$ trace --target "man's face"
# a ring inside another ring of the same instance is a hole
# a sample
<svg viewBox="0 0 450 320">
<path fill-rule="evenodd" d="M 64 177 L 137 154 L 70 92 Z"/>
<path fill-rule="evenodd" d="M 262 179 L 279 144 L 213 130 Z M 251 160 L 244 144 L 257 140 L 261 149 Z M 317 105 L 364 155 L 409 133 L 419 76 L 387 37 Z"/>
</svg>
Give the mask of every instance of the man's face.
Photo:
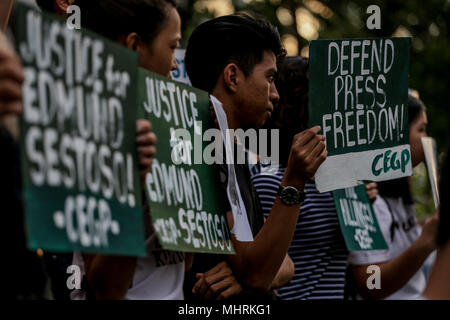
<svg viewBox="0 0 450 320">
<path fill-rule="evenodd" d="M 269 119 L 279 99 L 278 93 L 274 83 L 277 70 L 276 65 L 276 56 L 271 52 L 265 51 L 262 61 L 254 67 L 252 73 L 247 77 L 241 77 L 236 96 L 237 100 L 235 113 L 243 129 L 252 128 L 260 128 Z"/>
</svg>

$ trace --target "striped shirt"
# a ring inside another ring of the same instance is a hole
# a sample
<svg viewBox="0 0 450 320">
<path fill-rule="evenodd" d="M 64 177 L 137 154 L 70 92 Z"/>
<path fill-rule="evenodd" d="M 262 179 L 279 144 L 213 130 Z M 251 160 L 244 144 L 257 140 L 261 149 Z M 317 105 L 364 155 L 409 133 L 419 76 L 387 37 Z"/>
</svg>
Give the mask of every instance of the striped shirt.
<svg viewBox="0 0 450 320">
<path fill-rule="evenodd" d="M 344 291 L 348 252 L 340 228 L 333 197 L 331 193 L 319 193 L 315 186 L 314 181 L 308 181 L 305 187 L 306 197 L 301 206 L 299 217 L 288 253 L 295 265 L 295 272 L 291 281 L 279 289 L 279 297 L 284 300 L 335 299 L 344 299 Z M 261 203 L 265 217 L 269 215 L 277 195 L 278 188 L 281 183 L 285 168 L 275 168 L 268 165 L 256 164 L 251 170 L 253 183 Z"/>
</svg>

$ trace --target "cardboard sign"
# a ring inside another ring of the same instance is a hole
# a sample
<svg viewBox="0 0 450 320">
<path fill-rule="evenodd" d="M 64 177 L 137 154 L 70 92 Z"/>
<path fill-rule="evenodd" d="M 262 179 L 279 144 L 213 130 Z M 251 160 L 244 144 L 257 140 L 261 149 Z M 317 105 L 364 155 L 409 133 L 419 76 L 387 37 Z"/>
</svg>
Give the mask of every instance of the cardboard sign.
<svg viewBox="0 0 450 320">
<path fill-rule="evenodd" d="M 363 250 L 381 250 L 388 249 L 388 247 L 381 230 L 371 204 L 367 197 L 364 184 L 360 186 L 354 187 L 334 191 L 333 193 L 342 233 L 348 250 L 350 251 Z"/>
<path fill-rule="evenodd" d="M 175 49 L 175 56 L 177 64 L 177 69 L 173 71 L 171 71 L 171 78 L 176 81 L 183 83 L 190 86 L 191 84 L 189 77 L 188 77 L 185 65 L 185 54 L 186 50 L 184 49 Z"/>
<path fill-rule="evenodd" d="M 408 112 L 408 76 L 410 49 L 410 38 L 376 39 L 320 40 L 311 42 L 310 51 L 310 69 L 309 98 L 310 126 L 320 125 L 322 129 L 321 134 L 325 135 L 328 154 L 326 161 L 319 167 L 315 177 L 318 190 L 324 192 L 358 185 L 365 181 L 383 181 L 412 175 L 412 171 L 409 141 Z"/>
<path fill-rule="evenodd" d="M 438 166 L 437 155 L 436 144 L 435 140 L 431 137 L 422 137 L 421 140 L 425 157 L 431 188 L 433 196 L 434 204 L 436 209 L 439 208 L 440 200 L 439 194 L 438 179 Z"/>
<path fill-rule="evenodd" d="M 25 77 L 23 89 L 23 116 L 21 123 L 22 172 L 29 247 L 66 252 L 74 251 L 111 254 L 145 256 L 145 243 L 136 149 L 136 90 L 138 61 L 137 54 L 87 31 L 77 32 L 67 29 L 65 22 L 47 13 L 42 13 L 17 3 L 13 27 L 17 49 L 22 61 Z"/>
<path fill-rule="evenodd" d="M 209 105 L 209 98 L 207 93 L 139 68 L 139 86 L 138 101 L 140 117 L 151 121 L 153 130 L 158 136 L 157 154 L 146 178 L 146 192 L 150 205 L 153 225 L 163 249 L 192 252 L 234 253 L 224 208 L 226 199 L 221 192 L 220 179 L 218 168 L 203 160 L 204 151 L 210 143 L 206 137 L 205 130 L 212 127 Z"/>
</svg>

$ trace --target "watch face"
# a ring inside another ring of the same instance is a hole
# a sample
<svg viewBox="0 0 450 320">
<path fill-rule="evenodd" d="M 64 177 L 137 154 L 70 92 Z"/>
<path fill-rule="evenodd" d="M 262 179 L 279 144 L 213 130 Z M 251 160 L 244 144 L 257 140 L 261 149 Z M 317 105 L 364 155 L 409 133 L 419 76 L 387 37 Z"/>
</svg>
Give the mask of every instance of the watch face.
<svg viewBox="0 0 450 320">
<path fill-rule="evenodd" d="M 299 192 L 296 188 L 288 186 L 283 189 L 280 196 L 283 201 L 288 205 L 291 205 L 299 203 Z"/>
</svg>

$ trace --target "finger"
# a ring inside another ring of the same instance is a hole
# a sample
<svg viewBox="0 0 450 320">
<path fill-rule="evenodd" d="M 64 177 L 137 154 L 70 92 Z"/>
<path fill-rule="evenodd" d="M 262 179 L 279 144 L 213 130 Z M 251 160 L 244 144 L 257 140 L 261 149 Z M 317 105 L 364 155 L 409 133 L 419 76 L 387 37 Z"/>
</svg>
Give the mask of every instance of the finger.
<svg viewBox="0 0 450 320">
<path fill-rule="evenodd" d="M 373 183 L 370 183 L 366 184 L 366 190 L 372 190 L 376 188 L 377 188 L 377 184 L 372 182 Z"/>
<path fill-rule="evenodd" d="M 151 157 L 144 157 L 139 159 L 139 167 L 140 171 L 149 171 L 147 170 L 151 167 L 153 160 L 153 158 Z"/>
<path fill-rule="evenodd" d="M 23 72 L 19 61 L 15 59 L 11 59 L 10 61 L 5 61 L 1 64 L 0 65 L 0 78 L 5 79 L 7 78 L 19 83 L 23 83 L 24 79 L 24 74 Z"/>
<path fill-rule="evenodd" d="M 301 148 L 304 148 L 307 153 L 308 154 L 313 151 L 316 146 L 322 142 L 325 141 L 325 136 L 320 135 L 316 135 L 316 136 L 309 140 L 309 142 Z"/>
<path fill-rule="evenodd" d="M 0 100 L 0 115 L 8 114 L 11 113 L 16 114 L 20 114 L 22 111 L 22 102 L 20 101 L 14 100 L 16 101 L 6 102 L 1 102 Z"/>
<path fill-rule="evenodd" d="M 221 281 L 210 286 L 204 296 L 205 301 L 206 300 L 210 300 L 213 299 L 228 287 L 229 284 L 225 281 Z"/>
<path fill-rule="evenodd" d="M 315 126 L 300 133 L 295 136 L 294 135 L 294 140 L 293 145 L 297 145 L 302 146 L 315 137 L 320 130 L 321 130 L 319 126 Z"/>
<path fill-rule="evenodd" d="M 151 145 L 155 145 L 157 141 L 157 139 L 156 135 L 152 132 L 148 133 L 144 133 L 138 134 L 137 139 L 137 145 L 140 146 Z"/>
<path fill-rule="evenodd" d="M 206 281 L 206 279 L 204 276 L 199 280 L 197 282 L 198 284 L 196 288 L 196 293 L 201 295 L 203 296 L 207 291 L 209 287 L 209 285 Z"/>
<path fill-rule="evenodd" d="M 211 286 L 217 287 L 218 282 L 219 283 L 231 275 L 233 273 L 221 270 L 220 271 L 215 273 L 208 276 L 205 274 L 203 283 L 201 283 L 199 289 L 198 287 L 198 292 L 203 295 L 206 294 Z"/>
<path fill-rule="evenodd" d="M 213 284 L 214 283 L 210 280 L 214 280 L 214 278 L 211 279 L 212 276 L 220 271 L 223 267 L 227 266 L 226 262 L 221 262 L 205 273 L 197 273 L 197 275 L 195 276 L 201 275 L 201 279 L 193 286 L 196 288 L 196 292 L 200 292 L 200 290 L 203 294 L 207 289 L 209 285 Z M 206 280 L 207 281 L 209 282 L 207 284 Z"/>
<path fill-rule="evenodd" d="M 157 151 L 155 147 L 153 146 L 145 146 L 143 147 L 139 147 L 137 148 L 138 154 L 141 159 L 141 157 L 143 158 L 152 157 L 156 155 Z"/>
<path fill-rule="evenodd" d="M 20 84 L 16 82 L 9 79 L 2 79 L 4 80 L 0 80 L 0 94 L 1 100 L 15 100 L 13 99 L 21 100 L 22 98 L 22 89 Z"/>
<path fill-rule="evenodd" d="M 228 275 L 222 272 L 219 272 L 208 277 L 204 277 L 204 281 L 203 282 L 200 286 L 198 290 L 199 294 L 206 294 L 210 288 L 212 286 L 217 287 L 219 283 L 229 276 L 229 273 Z"/>
<path fill-rule="evenodd" d="M 9 48 L 9 43 L 6 47 L 6 49 L 3 45 L 0 49 L 0 61 L 5 60 L 13 59 L 16 60 L 18 59 L 17 55 L 15 54 L 13 50 Z"/>
<path fill-rule="evenodd" d="M 136 121 L 137 130 L 137 134 L 140 134 L 149 132 L 152 130 L 152 126 L 150 122 L 151 121 L 140 119 Z"/>
<path fill-rule="evenodd" d="M 202 283 L 204 280 L 203 274 L 197 281 L 194 285 L 192 289 L 192 293 L 198 293 L 198 290 L 202 284 Z M 198 275 L 199 274 L 195 275 L 198 276 Z"/>
<path fill-rule="evenodd" d="M 234 285 L 229 287 L 225 290 L 218 294 L 220 295 L 217 296 L 217 300 L 222 300 L 227 299 L 235 295 L 240 294 L 243 290 L 241 285 L 240 284 L 236 284 Z"/>
<path fill-rule="evenodd" d="M 316 157 L 320 155 L 325 148 L 326 147 L 324 141 L 319 141 L 319 143 L 315 145 L 313 150 L 311 152 L 307 158 L 307 160 L 311 159 L 312 160 L 316 158 Z"/>
<path fill-rule="evenodd" d="M 217 273 L 222 269 L 227 266 L 226 262 L 223 261 L 215 266 L 211 269 L 209 270 L 205 273 L 204 274 L 205 277 L 209 277 Z"/>
<path fill-rule="evenodd" d="M 328 154 L 328 152 L 326 148 L 325 148 L 319 156 L 314 159 L 313 172 L 317 171 L 318 167 L 324 162 Z"/>
</svg>

